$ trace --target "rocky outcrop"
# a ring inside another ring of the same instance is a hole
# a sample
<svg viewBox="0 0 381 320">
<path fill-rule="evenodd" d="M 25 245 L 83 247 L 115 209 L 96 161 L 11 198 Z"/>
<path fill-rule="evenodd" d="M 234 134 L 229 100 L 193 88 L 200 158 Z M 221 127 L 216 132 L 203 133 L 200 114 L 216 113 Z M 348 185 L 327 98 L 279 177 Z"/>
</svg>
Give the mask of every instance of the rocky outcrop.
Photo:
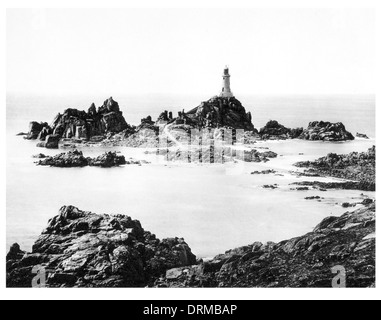
<svg viewBox="0 0 381 320">
<path fill-rule="evenodd" d="M 89 158 L 88 159 L 88 164 L 89 166 L 108 167 L 113 167 L 127 164 L 125 157 L 121 155 L 117 155 L 117 153 L 115 152 L 107 152 L 93 159 Z"/>
<path fill-rule="evenodd" d="M 260 129 L 259 133 L 262 139 L 266 140 L 281 139 L 281 140 L 298 138 L 303 131 L 303 128 L 299 128 L 291 129 L 284 126 L 280 124 L 276 121 L 274 120 L 270 120 L 266 125 L 266 126 Z"/>
<path fill-rule="evenodd" d="M 52 138 L 52 137 L 80 139 L 88 142 L 93 137 L 97 136 L 103 139 L 109 134 L 119 133 L 125 130 L 132 130 L 132 127 L 128 125 L 121 112 L 118 103 L 111 97 L 105 101 L 97 110 L 94 103 L 91 105 L 87 112 L 74 109 L 66 109 L 63 114 L 59 113 L 50 125 L 46 123 L 31 122 L 29 132 L 26 138 L 29 139 L 38 139 L 45 142 L 45 144 L 40 143 L 39 146 L 51 147 L 51 142 L 47 141 L 48 137 Z M 56 141 L 53 142 L 54 147 L 56 147 Z"/>
<path fill-rule="evenodd" d="M 82 211 L 72 206 L 65 206 L 60 209 L 59 215 L 50 220 L 47 227 L 35 243 L 31 254 L 22 252 L 17 244 L 13 245 L 7 257 L 7 287 L 30 287 L 35 276 L 32 272 L 34 268 L 46 270 L 47 277 L 46 282 L 46 287 L 139 287 L 152 286 L 155 280 L 165 274 L 166 270 L 196 264 L 196 259 L 183 239 L 175 238 L 160 240 L 153 234 L 143 229 L 140 222 L 124 215 L 103 215 Z"/>
<path fill-rule="evenodd" d="M 179 113 L 179 117 L 174 120 L 174 124 L 186 124 L 196 128 L 219 128 L 242 129 L 246 131 L 254 131 L 254 126 L 252 123 L 252 116 L 250 112 L 247 112 L 239 100 L 233 97 L 228 98 L 216 96 L 202 103 L 194 109 L 186 113 L 182 112 Z"/>
<path fill-rule="evenodd" d="M 310 123 L 307 129 L 303 131 L 299 137 L 300 139 L 317 141 L 315 140 L 330 141 L 338 141 L 355 140 L 352 134 L 346 130 L 345 126 L 341 122 L 335 123 L 320 121 L 316 121 Z"/>
<path fill-rule="evenodd" d="M 244 151 L 244 161 L 247 162 L 268 162 L 270 158 L 275 158 L 278 156 L 275 152 L 271 151 L 260 152 L 258 151 L 259 150 L 253 149 L 249 151 Z"/>
<path fill-rule="evenodd" d="M 107 152 L 97 157 L 93 158 L 88 157 L 84 157 L 82 151 L 75 150 L 63 153 L 50 157 L 43 155 L 39 157 L 43 159 L 35 163 L 41 166 L 64 167 L 75 167 L 94 166 L 103 167 L 105 168 L 118 166 L 126 164 L 130 164 L 132 162 L 127 162 L 124 156 L 119 155 L 115 152 Z M 133 162 L 136 163 L 141 163 L 139 162 Z"/>
<path fill-rule="evenodd" d="M 281 242 L 276 244 L 271 242 L 264 244 L 257 242 L 247 246 L 228 251 L 224 254 L 217 256 L 211 260 L 195 266 L 178 268 L 167 271 L 166 276 L 157 280 L 154 286 L 161 287 L 299 287 L 332 287 L 333 280 L 337 273 L 333 273 L 332 268 L 340 266 L 346 270 L 346 287 L 370 287 L 375 285 L 375 204 L 373 203 L 354 212 L 349 212 L 340 217 L 331 216 L 325 219 L 311 232 L 303 236 Z"/>
<path fill-rule="evenodd" d="M 350 188 L 362 190 L 375 191 L 376 175 L 375 169 L 376 163 L 376 156 L 375 145 L 366 152 L 359 153 L 355 152 L 345 155 L 338 155 L 334 153 L 329 154 L 325 157 L 313 161 L 299 162 L 294 165 L 300 168 L 307 168 L 306 172 L 312 176 L 327 176 L 351 180 L 350 182 L 338 183 L 331 183 L 331 185 L 338 186 L 340 183 L 342 188 Z M 323 187 L 326 188 L 330 188 L 329 183 Z"/>
<path fill-rule="evenodd" d="M 37 144 L 37 147 L 42 147 L 50 149 L 58 149 L 60 140 L 61 139 L 59 135 L 55 134 L 48 134 L 44 139 L 45 141 Z"/>
<path fill-rule="evenodd" d="M 39 137 L 40 132 L 46 128 L 49 128 L 49 126 L 47 123 L 41 122 L 40 123 L 35 121 L 29 123 L 29 130 L 27 135 L 26 135 L 25 139 L 31 140 L 36 139 Z"/>
</svg>

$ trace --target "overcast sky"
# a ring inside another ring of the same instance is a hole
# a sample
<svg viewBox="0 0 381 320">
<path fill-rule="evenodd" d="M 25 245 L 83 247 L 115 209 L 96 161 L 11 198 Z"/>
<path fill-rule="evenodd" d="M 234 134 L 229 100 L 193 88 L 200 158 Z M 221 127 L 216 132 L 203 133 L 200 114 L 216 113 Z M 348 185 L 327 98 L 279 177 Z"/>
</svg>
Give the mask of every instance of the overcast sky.
<svg viewBox="0 0 381 320">
<path fill-rule="evenodd" d="M 108 95 L 145 93 L 214 94 L 221 89 L 223 66 L 230 65 L 232 90 L 236 95 L 243 94 L 301 94 L 374 93 L 375 61 L 375 15 L 373 10 L 327 9 L 148 9 L 82 9 L 39 10 L 35 9 L 7 10 L 7 91 L 42 94 L 103 94 Z"/>
</svg>

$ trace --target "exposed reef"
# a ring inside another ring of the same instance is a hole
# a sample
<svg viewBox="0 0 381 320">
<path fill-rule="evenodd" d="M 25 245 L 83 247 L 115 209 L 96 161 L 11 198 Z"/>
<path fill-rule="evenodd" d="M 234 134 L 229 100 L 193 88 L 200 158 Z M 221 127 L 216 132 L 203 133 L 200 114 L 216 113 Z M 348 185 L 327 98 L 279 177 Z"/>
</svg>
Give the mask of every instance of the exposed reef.
<svg viewBox="0 0 381 320">
<path fill-rule="evenodd" d="M 267 123 L 265 127 L 261 128 L 259 132 L 260 135 L 263 140 L 278 140 L 293 139 L 298 138 L 303 131 L 303 128 L 297 128 L 293 129 L 287 128 L 276 121 L 272 120 Z"/>
<path fill-rule="evenodd" d="M 376 156 L 375 145 L 366 152 L 359 153 L 357 152 L 353 152 L 347 155 L 338 155 L 333 153 L 329 154 L 325 157 L 312 161 L 299 162 L 294 165 L 301 168 L 307 168 L 305 174 L 312 176 L 327 176 L 350 180 L 346 182 L 334 182 L 330 183 L 316 182 L 298 182 L 298 184 L 311 185 L 322 187 L 327 189 L 331 188 L 354 189 L 369 191 L 375 191 L 376 177 L 376 172 L 375 168 L 376 160 Z"/>
<path fill-rule="evenodd" d="M 37 161 L 36 164 L 40 166 L 63 167 L 79 167 L 92 166 L 108 168 L 128 164 L 138 164 L 140 165 L 145 162 L 133 160 L 131 159 L 127 161 L 123 155 L 119 155 L 115 152 L 107 152 L 95 158 L 85 157 L 81 151 L 76 150 L 65 153 L 61 153 L 55 156 L 51 156 L 39 155 L 42 160 Z"/>
</svg>

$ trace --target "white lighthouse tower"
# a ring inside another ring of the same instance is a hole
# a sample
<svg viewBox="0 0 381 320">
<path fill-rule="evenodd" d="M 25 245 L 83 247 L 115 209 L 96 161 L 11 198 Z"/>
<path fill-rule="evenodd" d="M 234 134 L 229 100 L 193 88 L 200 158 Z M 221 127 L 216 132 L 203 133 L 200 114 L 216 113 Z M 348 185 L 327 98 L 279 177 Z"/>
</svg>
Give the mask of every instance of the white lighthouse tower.
<svg viewBox="0 0 381 320">
<path fill-rule="evenodd" d="M 226 66 L 224 70 L 223 77 L 223 85 L 220 97 L 226 97 L 224 98 L 234 97 L 233 93 L 231 92 L 230 85 L 230 79 L 229 68 Z"/>
</svg>

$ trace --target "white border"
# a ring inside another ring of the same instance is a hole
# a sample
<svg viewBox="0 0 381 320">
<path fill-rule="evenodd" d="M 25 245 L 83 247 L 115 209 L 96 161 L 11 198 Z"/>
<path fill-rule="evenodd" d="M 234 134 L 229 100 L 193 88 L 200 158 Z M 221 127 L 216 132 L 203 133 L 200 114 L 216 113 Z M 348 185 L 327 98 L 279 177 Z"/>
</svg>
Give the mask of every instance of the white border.
<svg viewBox="0 0 381 320">
<path fill-rule="evenodd" d="M 343 289 L 339 291 L 332 289 L 44 289 L 40 290 L 26 289 L 5 289 L 5 262 L 6 250 L 5 246 L 6 224 L 6 189 L 5 180 L 6 125 L 5 121 L 6 103 L 6 72 L 0 80 L 3 89 L 1 93 L 1 110 L 0 125 L 2 129 L 1 142 L 1 149 L 3 153 L 0 159 L 2 168 L 1 173 L 3 184 L 1 188 L 1 200 L 2 213 L 0 254 L 2 263 L 0 263 L 0 299 L 16 299 L 25 300 L 30 299 L 59 300 L 78 299 L 111 300 L 184 300 L 188 299 L 207 300 L 223 300 L 234 299 L 239 300 L 296 299 L 300 300 L 353 299 L 360 300 L 381 298 L 379 282 L 377 280 L 377 289 Z M 357 1 L 351 0 L 321 0 L 317 1 L 295 0 L 282 1 L 278 0 L 255 1 L 237 0 L 221 0 L 217 1 L 201 0 L 184 1 L 166 0 L 162 1 L 142 0 L 137 1 L 115 0 L 102 1 L 98 0 L 89 1 L 79 0 L 54 1 L 40 0 L 35 1 L 18 0 L 14 1 L 3 1 L 3 11 L 1 15 L 1 51 L 2 70 L 6 70 L 6 8 L 104 8 L 108 7 L 119 8 L 139 7 L 144 8 L 171 7 L 230 8 L 234 7 L 269 8 L 373 8 L 377 11 L 377 21 L 379 20 L 380 1 L 366 0 Z M 376 44 L 378 53 L 380 53 L 380 23 L 377 22 L 377 29 L 378 38 Z M 376 84 L 380 84 L 380 67 L 377 62 Z M 377 261 L 380 261 L 380 241 L 377 236 Z M 377 276 L 380 275 L 380 264 L 377 262 Z M 380 86 L 378 85 L 376 95 L 380 94 Z M 377 125 L 379 112 L 376 105 Z M 377 149 L 377 160 L 381 150 Z M 378 177 L 377 184 L 381 185 Z"/>
</svg>

